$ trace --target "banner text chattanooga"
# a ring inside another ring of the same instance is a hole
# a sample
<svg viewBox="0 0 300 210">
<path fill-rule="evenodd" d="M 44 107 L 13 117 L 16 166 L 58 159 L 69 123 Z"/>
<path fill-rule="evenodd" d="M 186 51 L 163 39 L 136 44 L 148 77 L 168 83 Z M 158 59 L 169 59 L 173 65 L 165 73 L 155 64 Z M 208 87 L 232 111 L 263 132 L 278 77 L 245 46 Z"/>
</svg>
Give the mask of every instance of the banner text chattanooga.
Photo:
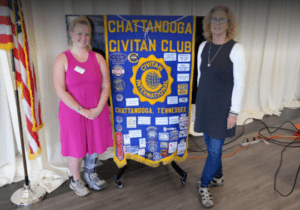
<svg viewBox="0 0 300 210">
<path fill-rule="evenodd" d="M 145 32 L 148 27 L 148 35 L 152 36 L 151 33 L 186 34 L 192 34 L 192 28 L 190 23 L 180 22 L 172 22 L 165 20 L 164 21 L 160 20 L 150 21 L 152 20 L 144 20 L 133 20 L 129 21 L 119 20 L 112 20 L 108 21 L 108 31 L 111 33 L 122 33 L 120 34 L 128 33 Z M 109 52 L 125 52 L 130 51 L 143 52 L 141 51 L 150 52 L 155 52 L 157 47 L 156 39 L 151 39 L 151 42 L 149 42 L 144 39 L 128 39 L 124 40 L 109 40 Z M 192 43 L 189 41 L 175 41 L 163 39 L 159 45 L 162 52 L 169 52 L 190 53 L 192 50 Z M 141 25 L 143 27 L 137 27 Z"/>
</svg>

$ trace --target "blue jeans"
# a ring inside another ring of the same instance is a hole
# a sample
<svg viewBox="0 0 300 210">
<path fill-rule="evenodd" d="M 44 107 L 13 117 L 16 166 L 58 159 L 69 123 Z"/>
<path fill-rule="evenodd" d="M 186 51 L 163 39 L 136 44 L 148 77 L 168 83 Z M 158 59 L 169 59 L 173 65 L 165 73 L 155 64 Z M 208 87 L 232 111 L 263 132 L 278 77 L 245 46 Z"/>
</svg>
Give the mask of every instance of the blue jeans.
<svg viewBox="0 0 300 210">
<path fill-rule="evenodd" d="M 214 176 L 215 177 L 220 177 L 223 175 L 222 170 L 222 159 L 221 161 L 222 155 L 222 148 L 224 144 L 225 139 L 220 139 L 222 140 L 211 138 L 206 134 L 204 132 L 204 136 L 207 147 L 208 155 L 206 161 L 205 166 L 202 173 L 201 182 L 201 187 L 208 187 Z"/>
</svg>

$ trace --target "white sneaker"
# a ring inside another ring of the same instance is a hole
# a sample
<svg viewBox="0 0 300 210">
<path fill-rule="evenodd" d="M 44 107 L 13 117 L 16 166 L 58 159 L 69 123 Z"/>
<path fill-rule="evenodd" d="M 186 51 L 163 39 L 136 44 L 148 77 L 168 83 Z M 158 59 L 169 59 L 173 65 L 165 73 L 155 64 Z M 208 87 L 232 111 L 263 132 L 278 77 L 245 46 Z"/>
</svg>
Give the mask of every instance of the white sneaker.
<svg viewBox="0 0 300 210">
<path fill-rule="evenodd" d="M 73 179 L 71 179 L 70 185 L 69 185 L 71 189 L 75 191 L 76 194 L 80 196 L 84 196 L 88 194 L 89 194 L 90 191 L 88 189 L 85 185 L 85 183 L 80 179 L 76 181 L 73 181 Z"/>
<path fill-rule="evenodd" d="M 209 208 L 213 207 L 214 204 L 212 195 L 211 195 L 208 187 L 200 187 L 199 189 L 199 193 L 201 196 L 202 204 L 205 208 Z"/>
<path fill-rule="evenodd" d="M 108 185 L 106 181 L 102 179 L 99 178 L 97 173 L 93 173 L 87 174 L 89 173 L 84 173 L 84 177 L 90 189 L 99 190 L 101 190 L 107 187 L 108 187 Z"/>
<path fill-rule="evenodd" d="M 223 176 L 219 178 L 215 178 L 215 176 L 212 181 L 211 181 L 209 186 L 222 186 L 224 181 L 224 176 L 222 175 Z M 202 187 L 201 186 L 201 181 L 198 181 L 197 184 L 198 188 Z"/>
</svg>

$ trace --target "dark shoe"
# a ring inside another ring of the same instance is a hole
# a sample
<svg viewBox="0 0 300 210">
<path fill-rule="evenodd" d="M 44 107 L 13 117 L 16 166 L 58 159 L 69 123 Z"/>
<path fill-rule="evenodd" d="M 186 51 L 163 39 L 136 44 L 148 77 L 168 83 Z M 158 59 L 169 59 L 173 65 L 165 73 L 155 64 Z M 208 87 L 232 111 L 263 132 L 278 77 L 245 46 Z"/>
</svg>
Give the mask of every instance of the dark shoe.
<svg viewBox="0 0 300 210">
<path fill-rule="evenodd" d="M 210 181 L 210 186 L 222 186 L 224 181 L 224 176 L 222 175 L 223 176 L 219 178 L 215 178 L 215 176 L 211 182 Z M 201 185 L 201 181 L 198 181 L 197 184 L 197 185 L 200 189 Z"/>
</svg>

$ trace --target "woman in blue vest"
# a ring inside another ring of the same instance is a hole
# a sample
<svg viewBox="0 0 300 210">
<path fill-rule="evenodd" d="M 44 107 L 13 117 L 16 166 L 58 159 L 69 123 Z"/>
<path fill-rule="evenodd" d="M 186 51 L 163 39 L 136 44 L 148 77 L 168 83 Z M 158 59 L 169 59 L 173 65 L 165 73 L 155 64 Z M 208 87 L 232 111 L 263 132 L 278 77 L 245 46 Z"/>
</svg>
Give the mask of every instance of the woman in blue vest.
<svg viewBox="0 0 300 210">
<path fill-rule="evenodd" d="M 208 208 L 213 206 L 214 202 L 212 196 L 209 191 L 209 186 L 214 185 L 222 185 L 224 180 L 222 169 L 222 148 L 226 137 L 233 137 L 235 134 L 235 127 L 237 119 L 241 106 L 245 80 L 245 55 L 243 46 L 232 39 L 236 38 L 237 24 L 234 15 L 228 7 L 224 6 L 216 6 L 210 10 L 203 21 L 204 36 L 206 40 L 200 44 L 198 51 L 197 58 L 198 78 L 197 83 L 198 87 L 196 99 L 196 117 L 194 131 L 203 133 L 207 147 L 208 155 L 202 174 L 200 182 L 198 184 L 203 206 Z"/>
</svg>

